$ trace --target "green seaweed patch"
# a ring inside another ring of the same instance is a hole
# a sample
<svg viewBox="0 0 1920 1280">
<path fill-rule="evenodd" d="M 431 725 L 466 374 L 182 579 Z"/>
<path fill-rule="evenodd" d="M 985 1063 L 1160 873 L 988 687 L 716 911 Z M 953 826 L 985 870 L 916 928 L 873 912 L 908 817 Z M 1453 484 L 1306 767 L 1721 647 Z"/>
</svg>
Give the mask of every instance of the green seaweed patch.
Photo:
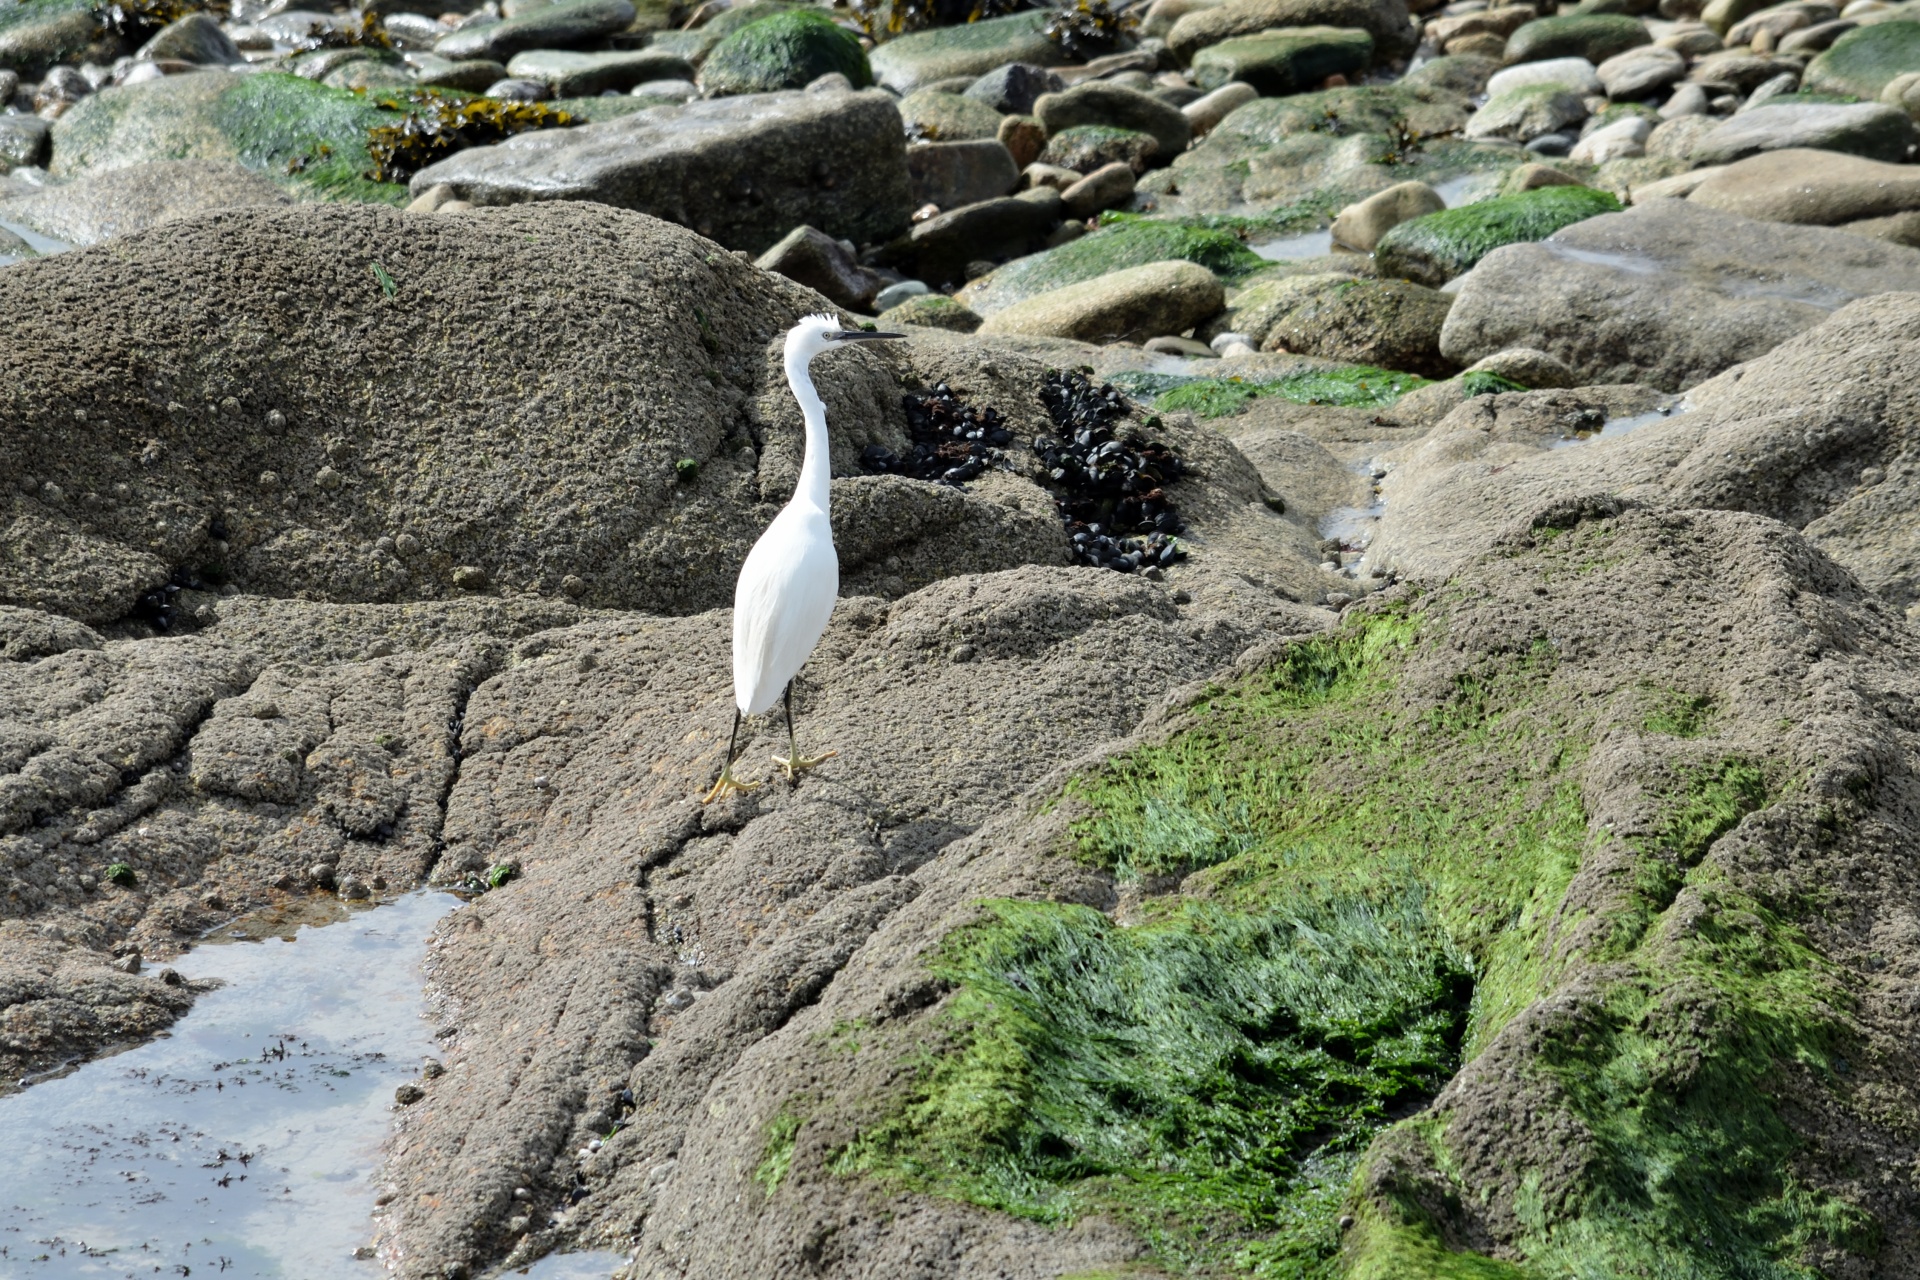
<svg viewBox="0 0 1920 1280">
<path fill-rule="evenodd" d="M 108 866 L 105 872 L 105 878 L 108 882 L 121 887 L 132 888 L 137 886 L 137 877 L 131 866 L 122 862 L 117 862 Z"/>
<path fill-rule="evenodd" d="M 462 149 L 495 143 L 528 130 L 567 127 L 575 123 L 572 114 L 539 103 L 496 100 L 425 88 L 402 91 L 377 91 L 367 96 L 384 109 L 400 114 L 392 122 L 373 125 L 368 131 L 367 150 L 371 165 L 363 176 L 371 182 L 406 183 L 422 169 Z"/>
<path fill-rule="evenodd" d="M 806 1118 L 788 1105 L 784 1105 L 765 1127 L 762 1158 L 752 1176 L 768 1196 L 773 1195 L 790 1172 L 798 1133 L 804 1124 Z"/>
<path fill-rule="evenodd" d="M 1502 196 L 1412 219 L 1389 230 L 1375 247 L 1375 262 L 1381 276 L 1405 278 L 1434 288 L 1467 271 L 1493 249 L 1512 243 L 1541 240 L 1564 227 L 1598 215 L 1620 211 L 1622 206 L 1612 194 L 1583 186 L 1562 185 Z"/>
<path fill-rule="evenodd" d="M 407 196 L 406 188 L 366 177 L 372 161 L 366 146 L 373 130 L 397 121 L 401 116 L 364 93 L 332 88 L 293 75 L 263 71 L 243 78 L 231 89 L 220 94 L 213 108 L 213 126 L 232 143 L 242 164 L 261 172 L 294 179 L 294 184 L 321 198 L 403 204 Z"/>
<path fill-rule="evenodd" d="M 1111 382 L 1134 398 L 1150 400 L 1154 409 L 1161 412 L 1189 412 L 1206 419 L 1235 415 L 1256 397 L 1273 396 L 1299 404 L 1353 407 L 1383 407 L 1395 403 L 1401 396 L 1428 384 L 1428 380 L 1410 374 L 1368 366 L 1352 366 L 1334 369 L 1306 371 L 1267 379 L 1237 377 L 1211 378 L 1189 375 L 1167 375 L 1126 371 L 1114 375 Z"/>
<path fill-rule="evenodd" d="M 983 315 L 1046 292 L 1093 279 L 1126 268 L 1175 259 L 1196 263 L 1226 280 L 1236 280 L 1269 265 L 1228 230 L 1216 230 L 1179 221 L 1136 217 L 1106 223 L 1094 232 L 1044 252 L 1015 259 L 970 286 L 959 299 Z"/>
<path fill-rule="evenodd" d="M 1698 738 L 1710 730 L 1721 709 L 1718 701 L 1710 695 L 1693 694 L 1673 689 L 1649 689 L 1651 704 L 1642 719 L 1643 732 L 1685 739 Z"/>
<path fill-rule="evenodd" d="M 1529 390 L 1526 386 L 1502 375 L 1486 370 L 1467 371 L 1458 376 L 1458 383 L 1468 399 L 1482 395 L 1521 392 Z"/>
<path fill-rule="evenodd" d="M 938 1019 L 951 1047 L 922 1059 L 909 1101 L 834 1156 L 834 1172 L 875 1176 L 1037 1221 L 1061 1223 L 1095 1211 L 1131 1222 L 1164 1264 L 1186 1273 L 1234 1272 L 1264 1277 L 1330 1276 L 1339 1245 L 1336 1218 L 1360 1150 L 1390 1119 L 1430 1097 L 1455 1069 L 1471 991 L 1466 963 L 1427 913 L 1420 893 L 1378 901 L 1293 902 L 1285 910 L 1245 912 L 1197 903 L 1153 924 L 1124 929 L 1092 909 L 1068 904 L 997 901 L 983 904 L 987 919 L 949 937 L 929 967 L 954 988 Z"/>
</svg>

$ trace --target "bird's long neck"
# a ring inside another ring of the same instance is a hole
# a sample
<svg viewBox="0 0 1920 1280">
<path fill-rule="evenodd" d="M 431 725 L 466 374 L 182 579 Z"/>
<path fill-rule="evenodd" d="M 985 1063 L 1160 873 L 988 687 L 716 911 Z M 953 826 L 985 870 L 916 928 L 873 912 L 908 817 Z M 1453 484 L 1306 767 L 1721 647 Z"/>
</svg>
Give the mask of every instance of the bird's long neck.
<svg viewBox="0 0 1920 1280">
<path fill-rule="evenodd" d="M 829 510 L 829 445 L 824 405 L 812 384 L 806 358 L 788 354 L 785 363 L 789 383 L 802 412 L 805 428 L 804 457 L 793 501 L 809 503 L 824 513 Z"/>
</svg>

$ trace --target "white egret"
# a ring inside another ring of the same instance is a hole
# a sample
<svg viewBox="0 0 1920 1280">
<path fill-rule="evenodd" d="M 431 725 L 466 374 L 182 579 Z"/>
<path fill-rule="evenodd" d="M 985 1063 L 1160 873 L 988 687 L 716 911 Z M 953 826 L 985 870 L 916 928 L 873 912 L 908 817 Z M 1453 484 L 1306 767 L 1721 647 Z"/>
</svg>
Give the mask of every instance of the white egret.
<svg viewBox="0 0 1920 1280">
<path fill-rule="evenodd" d="M 772 757 L 792 782 L 802 772 L 837 754 L 831 750 L 810 758 L 799 754 L 793 723 L 790 684 L 823 634 L 838 595 L 838 565 L 829 518 L 829 451 L 825 407 L 813 385 L 808 368 L 813 358 L 846 342 L 897 339 L 905 335 L 847 329 L 827 315 L 809 315 L 789 330 L 784 347 L 785 372 L 804 419 L 804 456 L 795 493 L 750 551 L 737 580 L 732 635 L 735 717 L 721 774 L 702 802 L 709 803 L 732 791 L 748 791 L 762 784 L 741 782 L 731 773 L 741 718 L 768 712 L 785 693 L 790 755 Z"/>
</svg>

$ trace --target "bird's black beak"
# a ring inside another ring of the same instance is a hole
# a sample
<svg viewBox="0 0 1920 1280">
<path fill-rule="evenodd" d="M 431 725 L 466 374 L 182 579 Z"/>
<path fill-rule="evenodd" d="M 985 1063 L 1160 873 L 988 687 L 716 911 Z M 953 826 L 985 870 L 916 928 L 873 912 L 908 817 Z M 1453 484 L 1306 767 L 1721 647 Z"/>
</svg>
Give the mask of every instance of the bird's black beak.
<svg viewBox="0 0 1920 1280">
<path fill-rule="evenodd" d="M 837 341 L 853 341 L 892 340 L 903 339 L 906 335 L 898 333 L 855 330 L 843 330 L 830 335 L 831 339 Z"/>
</svg>

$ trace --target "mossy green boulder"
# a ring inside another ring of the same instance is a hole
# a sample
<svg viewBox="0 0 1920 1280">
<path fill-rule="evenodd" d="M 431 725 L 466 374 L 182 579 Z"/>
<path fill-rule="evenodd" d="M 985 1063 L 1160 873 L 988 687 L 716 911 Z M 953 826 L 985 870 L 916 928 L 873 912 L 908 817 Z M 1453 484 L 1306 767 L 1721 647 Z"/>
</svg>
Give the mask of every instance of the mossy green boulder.
<svg viewBox="0 0 1920 1280">
<path fill-rule="evenodd" d="M 80 101 L 54 124 L 52 173 L 58 177 L 167 159 L 231 160 L 274 178 L 310 198 L 406 202 L 405 186 L 368 180 L 373 161 L 368 149 L 368 130 L 401 122 L 406 113 L 384 108 L 366 96 L 282 73 L 239 74 L 209 71 L 105 89 Z"/>
<path fill-rule="evenodd" d="M 1870 102 L 1877 100 L 1888 83 L 1904 73 L 1920 72 L 1920 21 L 1891 21 L 1853 28 L 1810 61 L 1802 80 L 1803 91 L 1846 96 Z"/>
<path fill-rule="evenodd" d="M 1640 19 L 1622 14 L 1571 14 L 1537 19 L 1521 26 L 1509 37 L 1503 59 L 1508 65 L 1564 57 L 1582 57 L 1596 65 L 1622 52 L 1653 42 L 1650 33 Z"/>
<path fill-rule="evenodd" d="M 1472 268 L 1484 255 L 1503 245 L 1544 239 L 1563 227 L 1603 214 L 1619 212 L 1622 206 L 1612 194 L 1586 187 L 1561 185 L 1507 195 L 1413 219 L 1390 229 L 1375 247 L 1375 262 L 1380 273 L 1436 287 Z"/>
<path fill-rule="evenodd" d="M 1192 262 L 1229 281 L 1259 269 L 1265 262 L 1229 233 L 1167 221 L 1130 216 L 1053 249 L 1014 260 L 968 285 L 955 297 L 983 318 L 1034 296 L 1132 267 L 1177 259 Z"/>
<path fill-rule="evenodd" d="M 801 88 L 823 75 L 837 72 L 846 76 L 855 88 L 866 88 L 874 82 L 866 55 L 857 37 L 820 10 L 797 9 L 761 19 L 722 39 L 713 49 L 700 69 L 700 83 L 708 95 L 713 97 Z"/>
<path fill-rule="evenodd" d="M 1192 77 L 1201 88 L 1210 90 L 1235 79 L 1250 85 L 1264 96 L 1288 95 L 1316 88 L 1331 75 L 1353 75 L 1365 69 L 1372 60 L 1374 41 L 1370 33 L 1359 29 L 1318 26 L 1279 29 L 1223 41 L 1199 51 L 1191 65 Z"/>
</svg>

